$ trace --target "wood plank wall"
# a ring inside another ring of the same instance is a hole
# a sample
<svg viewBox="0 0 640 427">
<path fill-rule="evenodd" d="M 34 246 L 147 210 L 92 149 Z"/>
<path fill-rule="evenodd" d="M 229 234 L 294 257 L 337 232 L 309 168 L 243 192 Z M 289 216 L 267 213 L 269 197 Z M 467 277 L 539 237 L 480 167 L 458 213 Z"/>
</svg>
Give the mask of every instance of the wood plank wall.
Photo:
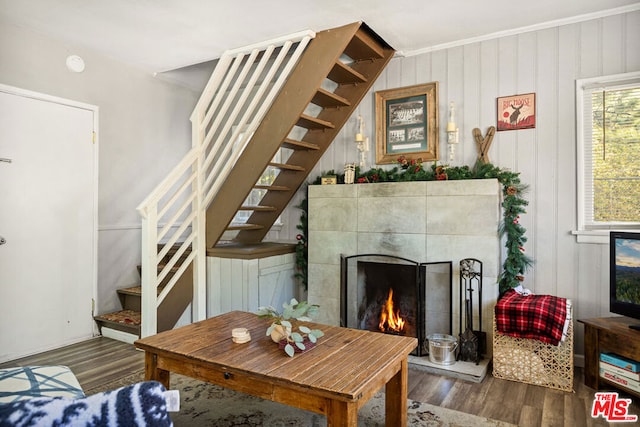
<svg viewBox="0 0 640 427">
<path fill-rule="evenodd" d="M 524 284 L 535 292 L 573 298 L 576 318 L 608 316 L 608 245 L 578 243 L 571 233 L 576 227 L 575 79 L 636 71 L 640 71 L 640 11 L 629 12 L 477 42 L 407 57 L 395 57 L 311 174 L 310 180 L 329 169 L 342 170 L 344 163 L 357 161 L 358 155 L 353 139 L 356 132 L 356 116 L 361 113 L 366 123 L 365 133 L 374 141 L 374 91 L 435 81 L 439 81 L 440 135 L 441 161 L 447 163 L 448 157 L 444 131 L 449 101 L 455 101 L 457 110 L 456 118 L 460 131 L 460 142 L 453 165 L 473 165 L 477 154 L 471 131 L 477 126 L 484 133 L 489 126 L 496 126 L 496 97 L 535 92 L 537 105 L 537 125 L 535 129 L 497 133 L 490 151 L 492 163 L 521 173 L 521 179 L 530 186 L 528 197 L 530 205 L 521 222 L 527 229 L 526 253 L 535 259 L 535 266 L 528 273 Z M 272 233 L 271 238 L 294 240 L 300 211 L 294 207 L 304 197 L 300 191 L 283 215 L 284 226 L 281 231 Z M 583 330 L 579 325 L 576 329 L 576 355 L 583 354 Z M 375 160 L 375 149 L 372 142 L 369 158 L 370 166 Z"/>
<path fill-rule="evenodd" d="M 273 306 L 280 310 L 282 302 L 288 302 L 294 297 L 299 298 L 297 282 L 294 277 L 295 253 L 278 255 L 257 259 L 239 259 L 212 257 L 207 257 L 207 292 L 209 296 L 207 303 L 207 313 L 209 317 L 235 310 L 240 310 L 254 312 L 261 306 Z"/>
</svg>

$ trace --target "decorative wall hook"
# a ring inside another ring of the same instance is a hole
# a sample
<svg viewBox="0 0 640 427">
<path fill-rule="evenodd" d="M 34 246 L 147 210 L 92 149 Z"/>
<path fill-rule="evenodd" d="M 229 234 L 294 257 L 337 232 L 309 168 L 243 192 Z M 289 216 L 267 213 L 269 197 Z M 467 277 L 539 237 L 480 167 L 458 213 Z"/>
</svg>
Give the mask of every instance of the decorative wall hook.
<svg viewBox="0 0 640 427">
<path fill-rule="evenodd" d="M 487 133 L 484 138 L 479 128 L 474 128 L 472 132 L 475 141 L 477 145 L 478 153 L 478 160 L 484 163 L 491 163 L 488 155 L 491 144 L 496 130 L 494 126 L 488 127 Z"/>
</svg>

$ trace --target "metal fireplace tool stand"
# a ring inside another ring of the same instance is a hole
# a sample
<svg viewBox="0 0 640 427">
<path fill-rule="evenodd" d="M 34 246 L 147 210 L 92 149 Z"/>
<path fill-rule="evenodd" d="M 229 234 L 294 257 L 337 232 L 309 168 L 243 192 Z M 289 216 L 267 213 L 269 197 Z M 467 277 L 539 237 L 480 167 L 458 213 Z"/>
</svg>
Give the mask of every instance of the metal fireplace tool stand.
<svg viewBox="0 0 640 427">
<path fill-rule="evenodd" d="M 473 258 L 468 258 L 460 261 L 460 308 L 459 312 L 460 344 L 460 349 L 457 359 L 463 361 L 470 360 L 478 364 L 482 356 L 486 351 L 486 332 L 482 332 L 482 262 Z M 473 294 L 474 290 L 478 292 L 478 330 L 474 330 L 473 325 Z M 463 310 L 465 313 L 465 321 L 466 327 L 464 331 L 462 330 L 463 326 L 462 316 Z"/>
</svg>

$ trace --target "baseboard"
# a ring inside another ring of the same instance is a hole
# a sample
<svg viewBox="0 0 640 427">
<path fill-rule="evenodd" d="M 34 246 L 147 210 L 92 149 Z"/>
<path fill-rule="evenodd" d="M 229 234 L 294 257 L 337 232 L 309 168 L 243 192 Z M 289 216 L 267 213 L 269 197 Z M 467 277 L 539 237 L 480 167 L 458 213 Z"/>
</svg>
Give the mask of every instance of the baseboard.
<svg viewBox="0 0 640 427">
<path fill-rule="evenodd" d="M 102 336 L 119 341 L 131 344 L 140 338 L 136 335 L 102 326 Z"/>
</svg>

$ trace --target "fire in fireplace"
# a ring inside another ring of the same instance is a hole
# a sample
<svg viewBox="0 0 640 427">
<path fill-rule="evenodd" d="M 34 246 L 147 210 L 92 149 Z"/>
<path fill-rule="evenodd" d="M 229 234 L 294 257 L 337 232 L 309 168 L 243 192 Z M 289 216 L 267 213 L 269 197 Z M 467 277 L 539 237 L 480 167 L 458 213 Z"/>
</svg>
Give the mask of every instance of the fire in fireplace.
<svg viewBox="0 0 640 427">
<path fill-rule="evenodd" d="M 418 305 L 417 307 L 419 281 L 417 265 L 397 263 L 398 259 L 393 258 L 393 262 L 381 262 L 377 259 L 358 260 L 356 266 L 355 288 L 351 290 L 352 306 L 357 310 L 357 315 L 352 326 L 361 329 L 407 336 L 416 336 L 415 329 L 418 323 Z"/>
<path fill-rule="evenodd" d="M 428 353 L 427 333 L 451 333 L 452 324 L 451 309 L 451 291 L 452 262 L 420 263 L 407 259 L 394 256 L 377 254 L 341 256 L 341 322 L 343 326 L 372 331 L 414 337 L 418 339 L 419 345 L 414 354 L 421 356 Z"/>
<path fill-rule="evenodd" d="M 392 287 L 389 291 L 388 297 L 382 308 L 380 316 L 380 321 L 378 327 L 381 332 L 390 333 L 401 333 L 405 327 L 405 320 L 401 315 L 399 310 L 395 310 L 393 300 L 393 290 Z"/>
</svg>

